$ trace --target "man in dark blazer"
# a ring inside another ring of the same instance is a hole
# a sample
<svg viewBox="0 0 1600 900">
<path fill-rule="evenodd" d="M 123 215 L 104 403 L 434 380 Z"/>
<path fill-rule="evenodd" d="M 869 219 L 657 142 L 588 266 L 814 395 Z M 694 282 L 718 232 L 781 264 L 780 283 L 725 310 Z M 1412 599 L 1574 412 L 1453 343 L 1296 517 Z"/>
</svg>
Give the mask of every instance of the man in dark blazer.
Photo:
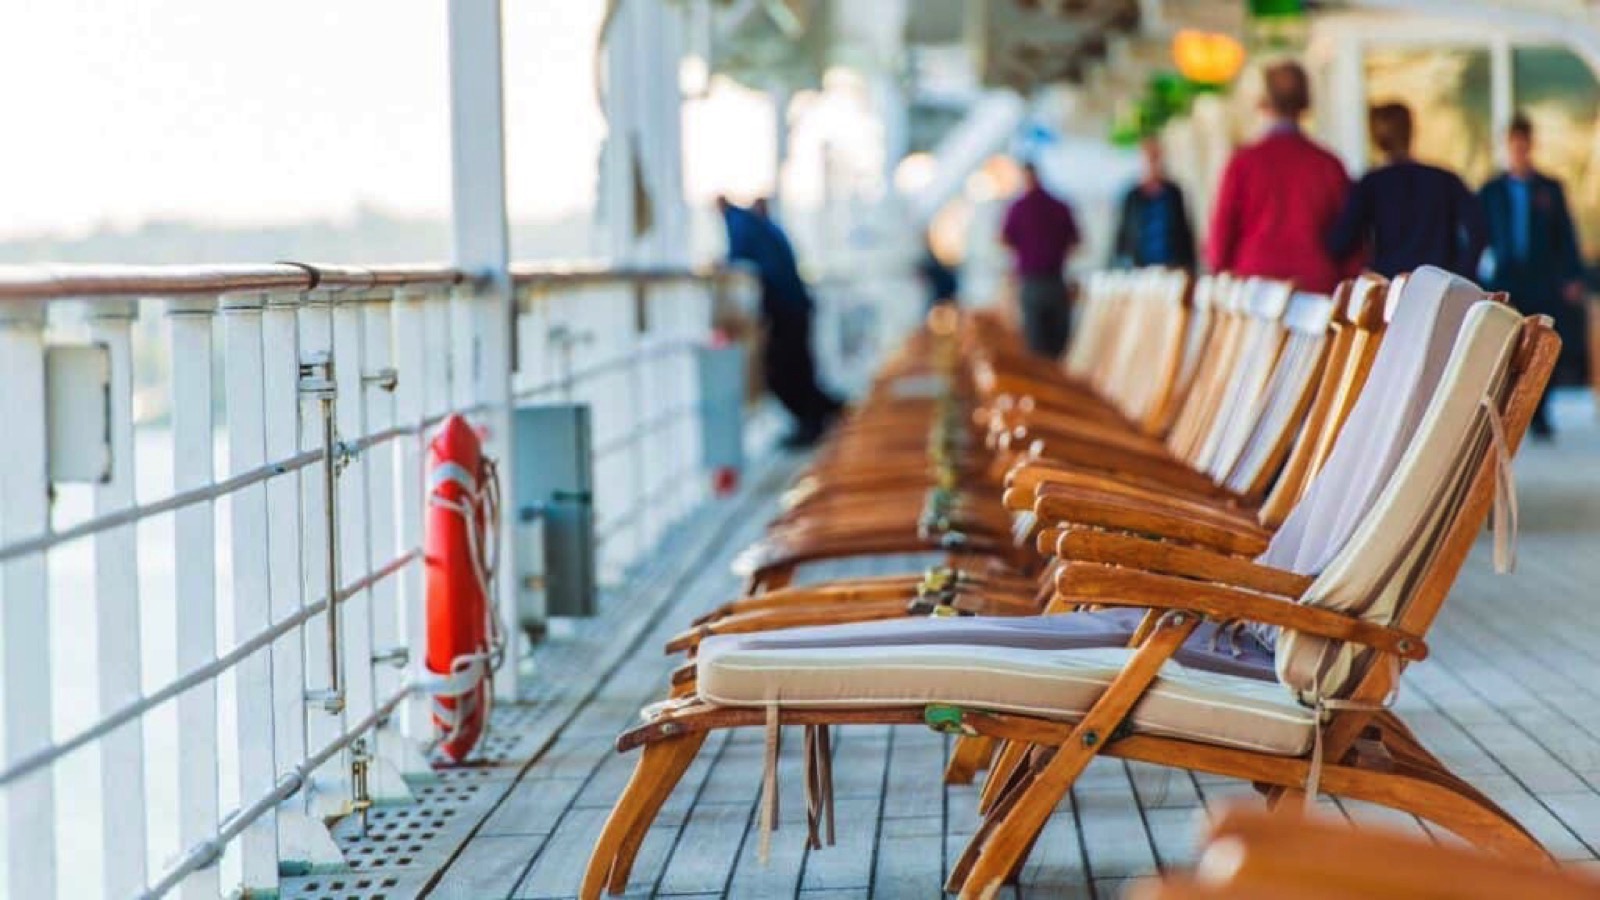
<svg viewBox="0 0 1600 900">
<path fill-rule="evenodd" d="M 1163 266 L 1193 270 L 1197 254 L 1182 189 L 1165 175 L 1161 144 L 1156 137 L 1147 137 L 1140 144 L 1145 166 L 1141 180 L 1127 191 L 1123 199 L 1113 255 L 1113 267 Z"/>
<path fill-rule="evenodd" d="M 1479 193 L 1488 227 L 1492 270 L 1488 282 L 1491 289 L 1508 292 L 1511 302 L 1524 313 L 1551 315 L 1559 324 L 1581 314 L 1583 298 L 1582 269 L 1576 233 L 1561 182 L 1535 170 L 1532 162 L 1533 132 L 1530 122 L 1519 113 L 1509 126 L 1506 139 L 1508 169 L 1487 182 Z M 1548 415 L 1548 393 L 1530 426 L 1535 438 L 1548 439 L 1553 433 Z"/>
</svg>

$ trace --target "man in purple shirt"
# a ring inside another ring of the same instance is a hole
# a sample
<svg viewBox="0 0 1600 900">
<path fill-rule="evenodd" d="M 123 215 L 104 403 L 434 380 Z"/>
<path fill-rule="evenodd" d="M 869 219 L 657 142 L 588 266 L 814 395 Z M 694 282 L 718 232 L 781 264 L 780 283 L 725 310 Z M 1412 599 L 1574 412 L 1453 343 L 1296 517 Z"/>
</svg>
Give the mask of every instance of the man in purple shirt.
<svg viewBox="0 0 1600 900">
<path fill-rule="evenodd" d="M 1068 337 L 1070 321 L 1064 272 L 1065 261 L 1080 242 L 1080 235 L 1071 208 L 1042 187 L 1036 167 L 1030 163 L 1024 167 L 1026 189 L 1011 205 L 1004 220 L 1002 240 L 1012 251 L 1015 261 L 1022 329 L 1029 348 L 1037 354 L 1054 358 L 1061 353 Z"/>
</svg>

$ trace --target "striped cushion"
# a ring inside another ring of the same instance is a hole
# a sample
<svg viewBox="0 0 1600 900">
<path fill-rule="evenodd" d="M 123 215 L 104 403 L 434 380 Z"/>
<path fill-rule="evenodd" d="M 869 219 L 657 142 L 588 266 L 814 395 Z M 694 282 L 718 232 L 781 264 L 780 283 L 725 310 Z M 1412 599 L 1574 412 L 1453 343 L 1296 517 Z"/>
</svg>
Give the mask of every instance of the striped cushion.
<svg viewBox="0 0 1600 900">
<path fill-rule="evenodd" d="M 837 708 L 946 704 L 1072 721 L 1084 714 L 1120 673 L 1134 651 L 1123 648 L 1055 650 L 954 643 L 890 643 L 874 646 L 805 646 L 782 648 L 761 645 L 760 636 L 721 636 L 705 641 L 697 665 L 698 693 L 703 700 L 720 705 Z M 1287 756 L 1303 755 L 1311 746 L 1314 716 L 1277 683 L 1203 671 L 1169 661 L 1134 711 L 1130 726 L 1139 733 L 1179 738 Z"/>
</svg>

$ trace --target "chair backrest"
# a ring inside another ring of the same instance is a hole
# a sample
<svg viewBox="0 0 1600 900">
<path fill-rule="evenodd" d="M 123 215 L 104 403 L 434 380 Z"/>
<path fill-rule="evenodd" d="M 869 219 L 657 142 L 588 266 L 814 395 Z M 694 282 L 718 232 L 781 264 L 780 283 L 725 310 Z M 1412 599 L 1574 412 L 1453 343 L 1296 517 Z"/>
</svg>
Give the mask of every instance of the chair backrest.
<svg viewBox="0 0 1600 900">
<path fill-rule="evenodd" d="M 1316 391 L 1297 437 L 1258 512 L 1259 521 L 1268 528 L 1277 529 L 1299 501 L 1326 459 L 1320 448 L 1330 446 L 1347 419 L 1348 398 L 1357 394 L 1364 383 L 1387 324 L 1383 292 L 1387 286 L 1381 279 L 1363 277 L 1341 285 L 1335 297 L 1339 305 L 1322 374 L 1317 378 Z M 1253 497 L 1266 486 L 1256 481 L 1243 490 L 1244 495 Z M 1269 466 L 1260 473 L 1271 474 Z"/>
<path fill-rule="evenodd" d="M 1349 539 L 1304 594 L 1301 602 L 1348 613 L 1384 625 L 1396 623 L 1427 574 L 1444 537 L 1453 530 L 1478 528 L 1487 509 L 1482 503 L 1471 509 L 1463 502 L 1471 485 L 1490 458 L 1495 427 L 1513 372 L 1513 359 L 1523 334 L 1524 318 L 1509 307 L 1486 299 L 1471 306 L 1416 432 L 1378 496 Z M 1370 652 L 1359 645 L 1325 639 L 1290 630 L 1279 636 L 1276 665 L 1280 679 L 1307 701 L 1346 695 L 1366 668 Z"/>
<path fill-rule="evenodd" d="M 1197 469 L 1204 471 L 1227 467 L 1246 438 L 1259 410 L 1259 401 L 1289 333 L 1283 321 L 1294 293 L 1288 284 L 1254 279 L 1244 298 L 1246 316 L 1240 330 L 1239 349 L 1229 375 L 1216 398 L 1215 415 L 1198 450 L 1187 459 Z"/>
<path fill-rule="evenodd" d="M 1232 431 L 1208 471 L 1214 479 L 1240 494 L 1257 497 L 1277 470 L 1306 413 L 1319 376 L 1327 372 L 1325 365 L 1335 333 L 1333 324 L 1334 300 L 1320 294 L 1298 293 L 1293 296 L 1283 319 L 1286 335 L 1272 371 L 1259 388 L 1249 384 L 1241 388 L 1243 399 L 1235 402 L 1236 416 L 1230 427 Z"/>
<path fill-rule="evenodd" d="M 1159 414 L 1175 387 L 1182 360 L 1190 315 L 1191 280 L 1188 273 L 1178 270 L 1155 270 L 1148 275 L 1143 285 L 1143 301 L 1149 310 L 1142 323 L 1145 331 L 1139 346 L 1125 360 L 1120 374 L 1127 387 L 1121 410 L 1143 433 L 1153 436 L 1161 435 Z"/>
<path fill-rule="evenodd" d="M 1419 270 L 1407 281 L 1405 303 L 1400 303 L 1379 349 L 1367 380 L 1326 462 L 1258 560 L 1264 564 L 1306 575 L 1319 574 L 1347 542 L 1388 481 L 1414 435 L 1453 350 L 1468 310 L 1487 296 L 1473 284 L 1441 270 L 1429 267 Z"/>
<path fill-rule="evenodd" d="M 1107 332 L 1113 325 L 1116 301 L 1126 289 L 1128 273 L 1120 271 L 1104 271 L 1091 274 L 1084 284 L 1084 288 L 1078 304 L 1077 317 L 1071 338 L 1062 360 L 1064 369 L 1075 378 L 1087 379 L 1105 348 Z"/>
<path fill-rule="evenodd" d="M 1231 282 L 1229 289 L 1215 296 L 1215 321 L 1183 406 L 1166 440 L 1169 452 L 1198 469 L 1203 467 L 1208 452 L 1219 440 L 1232 390 L 1238 379 L 1240 370 L 1256 363 L 1260 355 L 1271 354 L 1274 361 L 1283 335 L 1281 316 L 1292 292 L 1288 284 L 1258 279 Z"/>
<path fill-rule="evenodd" d="M 1190 294 L 1180 362 L 1175 373 L 1171 389 L 1158 408 L 1152 413 L 1151 434 L 1166 434 L 1170 432 L 1191 393 L 1197 373 L 1213 334 L 1213 327 L 1217 319 L 1215 312 L 1218 298 L 1224 290 L 1228 290 L 1232 279 L 1226 275 L 1205 275 L 1196 281 Z"/>
<path fill-rule="evenodd" d="M 1379 306 L 1366 311 L 1368 327 L 1358 331 L 1352 352 L 1366 360 L 1366 366 L 1353 369 L 1350 377 L 1340 384 L 1331 415 L 1331 427 L 1323 434 L 1316 447 L 1311 464 L 1312 471 L 1319 471 L 1326 462 L 1339 432 L 1353 408 L 1371 371 L 1371 366 L 1376 354 L 1376 344 L 1381 340 L 1388 323 L 1392 321 L 1400 298 L 1404 295 L 1410 274 L 1403 274 L 1396 277 L 1388 286 Z"/>
</svg>

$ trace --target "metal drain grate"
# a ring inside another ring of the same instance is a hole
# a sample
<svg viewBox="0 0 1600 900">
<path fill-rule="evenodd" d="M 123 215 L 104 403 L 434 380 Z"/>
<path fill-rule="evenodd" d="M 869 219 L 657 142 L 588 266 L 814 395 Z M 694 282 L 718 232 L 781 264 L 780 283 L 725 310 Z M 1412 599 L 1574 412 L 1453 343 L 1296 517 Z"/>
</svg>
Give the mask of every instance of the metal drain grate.
<svg viewBox="0 0 1600 900">
<path fill-rule="evenodd" d="M 406 900 L 419 894 L 432 872 L 424 870 L 366 875 L 358 874 L 331 874 L 310 876 L 285 880 L 280 895 L 283 900 Z"/>
<path fill-rule="evenodd" d="M 489 765 L 504 765 L 510 762 L 521 762 L 526 758 L 525 743 L 537 718 L 537 711 L 532 705 L 498 706 L 492 716 L 490 729 L 474 756 L 475 761 Z"/>
<path fill-rule="evenodd" d="M 441 868 L 473 827 L 510 788 L 522 760 L 515 757 L 535 719 L 532 707 L 508 705 L 495 709 L 493 728 L 481 747 L 476 766 L 437 769 L 430 780 L 410 784 L 416 803 L 375 807 L 369 811 L 365 834 L 356 816 L 345 817 L 332 828 L 332 835 L 346 858 L 346 870 L 285 878 L 279 891 L 283 900 L 403 900 L 417 896 L 434 872 Z"/>
</svg>

